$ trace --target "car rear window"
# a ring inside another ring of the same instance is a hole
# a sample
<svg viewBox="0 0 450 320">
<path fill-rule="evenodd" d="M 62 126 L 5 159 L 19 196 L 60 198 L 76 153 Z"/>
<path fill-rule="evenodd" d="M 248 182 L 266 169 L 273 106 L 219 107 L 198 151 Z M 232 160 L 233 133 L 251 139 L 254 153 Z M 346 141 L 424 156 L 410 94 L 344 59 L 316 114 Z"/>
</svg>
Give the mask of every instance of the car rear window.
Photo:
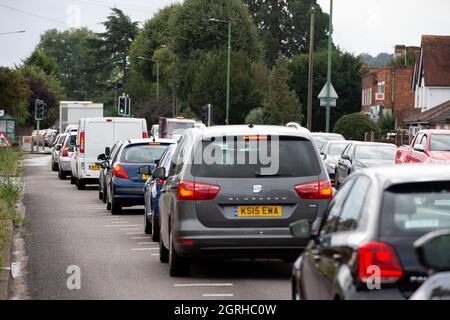
<svg viewBox="0 0 450 320">
<path fill-rule="evenodd" d="M 384 192 L 381 222 L 381 235 L 394 236 L 413 234 L 422 235 L 434 230 L 445 228 L 450 228 L 450 180 L 443 182 L 403 184 L 392 187 Z"/>
<path fill-rule="evenodd" d="M 164 152 L 170 144 L 157 144 L 149 143 L 151 144 L 146 144 L 132 145 L 128 146 L 124 149 L 122 153 L 120 162 L 127 163 L 153 163 L 159 160 Z"/>
<path fill-rule="evenodd" d="M 430 151 L 450 151 L 450 135 L 438 135 L 436 134 L 431 136 L 430 145 Z"/>
<path fill-rule="evenodd" d="M 76 141 L 77 137 L 76 135 L 70 135 L 69 139 L 67 139 L 66 144 L 68 146 L 74 146 L 76 145 Z"/>
<path fill-rule="evenodd" d="M 306 139 L 295 137 L 275 137 L 268 136 L 260 140 L 246 140 L 246 137 L 239 136 L 214 138 L 210 141 L 203 141 L 198 144 L 196 148 L 191 172 L 193 176 L 200 177 L 223 178 L 247 178 L 264 177 L 268 176 L 273 177 L 295 177 L 316 176 L 320 174 L 321 170 L 320 164 L 313 143 Z M 206 159 L 205 157 L 212 156 L 213 159 Z"/>
<path fill-rule="evenodd" d="M 398 149 L 394 146 L 357 146 L 356 148 L 355 155 L 355 159 L 364 159 L 369 160 L 367 159 L 388 160 L 394 160 L 397 150 Z"/>
</svg>

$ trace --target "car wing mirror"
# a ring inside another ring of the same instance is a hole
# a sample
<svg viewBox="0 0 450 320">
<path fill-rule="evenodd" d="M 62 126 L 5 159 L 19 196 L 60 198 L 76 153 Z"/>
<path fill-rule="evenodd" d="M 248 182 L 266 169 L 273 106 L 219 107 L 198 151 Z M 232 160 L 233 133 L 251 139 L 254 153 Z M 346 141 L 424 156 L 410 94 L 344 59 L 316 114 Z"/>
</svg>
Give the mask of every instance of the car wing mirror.
<svg viewBox="0 0 450 320">
<path fill-rule="evenodd" d="M 435 271 L 439 272 L 450 271 L 450 229 L 445 230 L 440 230 L 434 231 L 425 235 L 414 242 L 413 246 L 420 263 L 426 267 Z"/>
<path fill-rule="evenodd" d="M 107 156 L 104 154 L 100 154 L 97 159 L 99 161 L 106 161 L 107 160 Z"/>
<path fill-rule="evenodd" d="M 166 171 L 164 167 L 159 167 L 155 169 L 152 174 L 153 178 L 163 180 L 163 181 L 166 180 Z"/>
<path fill-rule="evenodd" d="M 110 147 L 106 147 L 105 149 L 105 153 L 104 153 L 106 157 L 108 157 L 112 154 L 111 153 Z"/>
<path fill-rule="evenodd" d="M 151 171 L 152 171 L 150 166 L 148 165 L 144 166 L 143 166 L 138 169 L 138 173 L 142 175 L 151 175 Z"/>
<path fill-rule="evenodd" d="M 347 160 L 351 162 L 352 160 L 350 156 L 351 155 L 343 155 L 340 157 L 344 160 Z"/>
<path fill-rule="evenodd" d="M 420 152 L 425 152 L 425 147 L 422 145 L 416 145 L 415 147 L 414 145 L 414 150 Z"/>
<path fill-rule="evenodd" d="M 101 167 L 104 169 L 109 169 L 110 167 L 110 165 L 108 161 L 104 161 L 101 163 Z"/>
<path fill-rule="evenodd" d="M 291 235 L 297 238 L 308 240 L 312 238 L 312 226 L 310 221 L 306 220 L 301 220 L 291 224 L 289 227 L 290 229 Z"/>
<path fill-rule="evenodd" d="M 60 151 L 62 147 L 62 145 L 56 145 L 55 148 L 56 151 Z"/>
</svg>

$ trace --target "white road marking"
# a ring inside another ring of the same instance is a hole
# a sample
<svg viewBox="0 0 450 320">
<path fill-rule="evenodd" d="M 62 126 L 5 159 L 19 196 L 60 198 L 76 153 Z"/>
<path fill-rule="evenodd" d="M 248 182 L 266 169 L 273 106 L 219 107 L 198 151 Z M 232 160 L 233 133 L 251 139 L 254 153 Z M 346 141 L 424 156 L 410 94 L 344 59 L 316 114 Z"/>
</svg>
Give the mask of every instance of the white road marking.
<svg viewBox="0 0 450 320">
<path fill-rule="evenodd" d="M 201 296 L 206 297 L 234 297 L 234 294 L 204 294 Z"/>
<path fill-rule="evenodd" d="M 125 221 L 109 221 L 113 224 L 126 224 L 129 222 Z"/>
<path fill-rule="evenodd" d="M 157 243 L 151 242 L 141 242 L 136 244 L 140 245 L 157 245 Z"/>
<path fill-rule="evenodd" d="M 152 254 L 152 256 L 159 256 L 161 254 Z"/>
<path fill-rule="evenodd" d="M 146 239 L 150 239 L 150 237 L 132 237 L 133 240 L 139 240 Z"/>
<path fill-rule="evenodd" d="M 235 285 L 232 283 L 189 283 L 185 284 L 174 284 L 174 287 L 229 287 Z"/>
<path fill-rule="evenodd" d="M 140 229 L 138 228 L 128 228 L 124 229 L 119 229 L 122 231 L 136 231 Z"/>
<path fill-rule="evenodd" d="M 142 225 L 105 225 L 105 227 L 139 227 Z"/>
<path fill-rule="evenodd" d="M 155 250 L 159 250 L 159 248 L 133 248 L 130 250 L 135 251 L 148 251 Z"/>
<path fill-rule="evenodd" d="M 142 233 L 140 232 L 131 232 L 127 233 L 124 234 L 128 235 L 142 235 Z"/>
</svg>

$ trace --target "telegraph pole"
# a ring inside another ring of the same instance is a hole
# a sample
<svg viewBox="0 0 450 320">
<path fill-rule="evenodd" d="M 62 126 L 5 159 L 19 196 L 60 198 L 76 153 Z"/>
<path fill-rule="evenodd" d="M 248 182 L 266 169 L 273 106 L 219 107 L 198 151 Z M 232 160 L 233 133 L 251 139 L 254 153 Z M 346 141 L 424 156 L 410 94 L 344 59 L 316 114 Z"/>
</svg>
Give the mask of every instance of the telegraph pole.
<svg viewBox="0 0 450 320">
<path fill-rule="evenodd" d="M 328 58 L 327 81 L 327 93 L 326 116 L 326 133 L 330 132 L 330 110 L 331 104 L 330 106 L 331 98 L 331 74 L 332 70 L 331 66 L 332 62 L 332 42 L 333 26 L 332 22 L 333 8 L 333 0 L 330 0 L 330 6 L 329 23 L 329 27 L 328 50 Z"/>
<path fill-rule="evenodd" d="M 308 86 L 308 90 L 307 113 L 307 128 L 312 131 L 312 108 L 313 100 L 312 102 L 313 96 L 313 71 L 314 65 L 313 67 L 314 61 L 314 45 L 315 23 L 315 9 L 316 8 L 312 7 L 311 12 L 311 21 L 310 32 L 309 65 Z"/>
</svg>

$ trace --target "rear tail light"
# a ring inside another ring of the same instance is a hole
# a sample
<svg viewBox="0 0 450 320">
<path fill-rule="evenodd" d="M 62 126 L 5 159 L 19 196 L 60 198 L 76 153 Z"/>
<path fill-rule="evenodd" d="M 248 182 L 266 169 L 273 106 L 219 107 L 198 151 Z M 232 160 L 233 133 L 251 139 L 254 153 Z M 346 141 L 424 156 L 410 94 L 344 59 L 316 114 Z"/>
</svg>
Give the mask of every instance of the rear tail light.
<svg viewBox="0 0 450 320">
<path fill-rule="evenodd" d="M 193 245 L 194 241 L 193 240 L 185 239 L 184 240 L 180 240 L 176 242 L 180 245 Z"/>
<path fill-rule="evenodd" d="M 143 139 L 147 139 L 148 137 L 148 136 L 147 132 L 142 132 L 142 137 Z"/>
<path fill-rule="evenodd" d="M 220 191 L 220 187 L 216 185 L 204 184 L 205 183 L 188 182 L 184 181 L 180 183 L 178 190 L 177 200 L 211 200 L 215 198 Z"/>
<path fill-rule="evenodd" d="M 117 164 L 114 167 L 113 173 L 115 177 L 125 179 L 129 179 L 129 177 L 127 173 L 123 167 Z"/>
<path fill-rule="evenodd" d="M 157 180 L 157 184 L 161 185 L 165 185 L 166 181 L 167 180 L 163 180 L 159 179 Z"/>
<path fill-rule="evenodd" d="M 85 153 L 85 134 L 86 133 L 82 132 L 80 134 L 80 153 L 83 154 Z"/>
<path fill-rule="evenodd" d="M 370 279 L 378 275 L 373 271 L 379 269 L 380 282 L 385 284 L 388 283 L 396 283 L 403 275 L 403 270 L 399 260 L 393 248 L 386 244 L 382 243 L 369 243 L 358 249 L 359 276 L 360 282 L 367 283 L 369 279 Z"/>
<path fill-rule="evenodd" d="M 68 153 L 69 147 L 67 146 L 66 145 L 63 149 L 63 157 L 68 157 Z"/>
<path fill-rule="evenodd" d="M 332 199 L 333 193 L 331 182 L 328 180 L 321 180 L 323 181 L 318 181 L 307 183 L 302 184 L 295 186 L 295 190 L 300 198 L 308 200 L 323 200 Z"/>
</svg>

